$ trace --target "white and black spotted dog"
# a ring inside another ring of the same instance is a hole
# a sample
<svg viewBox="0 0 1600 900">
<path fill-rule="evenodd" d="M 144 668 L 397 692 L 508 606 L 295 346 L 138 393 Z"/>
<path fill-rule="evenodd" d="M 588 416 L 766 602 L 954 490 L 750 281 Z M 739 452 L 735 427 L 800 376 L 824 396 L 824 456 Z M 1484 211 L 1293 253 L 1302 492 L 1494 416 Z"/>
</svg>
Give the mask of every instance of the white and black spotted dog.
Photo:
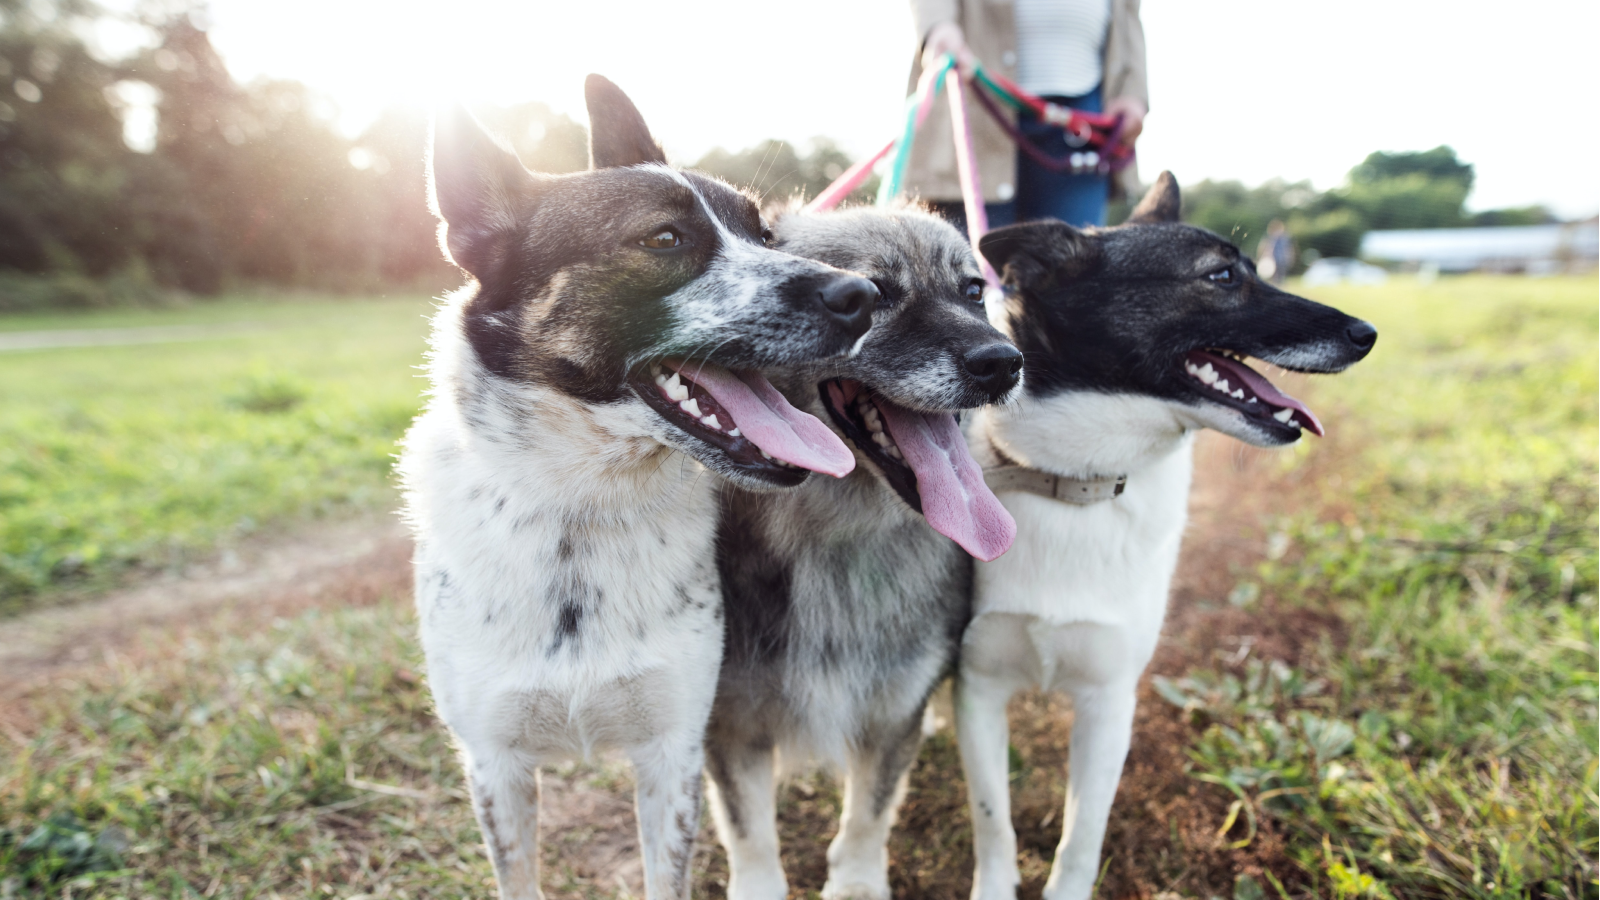
<svg viewBox="0 0 1600 900">
<path fill-rule="evenodd" d="M 656 900 L 687 897 L 692 841 L 699 825 L 703 737 L 723 650 L 722 602 L 714 560 L 715 474 L 753 490 L 795 487 L 813 470 L 843 477 L 854 467 L 852 454 L 822 422 L 789 406 L 759 370 L 851 355 L 866 333 L 878 291 L 864 278 L 774 250 L 752 199 L 712 178 L 671 169 L 632 103 L 610 81 L 591 75 L 586 87 L 591 125 L 591 170 L 561 177 L 530 173 L 461 110 L 437 121 L 430 165 L 432 191 L 448 256 L 473 279 L 435 318 L 429 406 L 408 434 L 400 466 L 416 540 L 416 598 L 430 684 L 440 716 L 459 741 L 473 802 L 503 898 L 539 897 L 538 802 L 540 765 L 609 747 L 625 751 L 634 765 L 647 894 Z"/>
<path fill-rule="evenodd" d="M 1043 895 L 1052 900 L 1086 900 L 1095 886 L 1104 834 L 1130 740 L 1137 683 L 1156 646 L 1187 517 L 1193 434 L 1208 427 L 1258 446 L 1286 445 L 1323 428 L 1305 405 L 1284 394 L 1243 361 L 1248 356 L 1301 372 L 1339 372 L 1366 356 L 1377 338 L 1373 326 L 1325 306 L 1283 292 L 1258 278 L 1249 259 L 1215 233 L 1179 223 L 1179 192 L 1171 174 L 1164 172 L 1125 226 L 1081 231 L 1053 221 L 999 228 L 981 240 L 980 250 L 1001 273 L 1008 295 L 1003 325 L 1025 354 L 1025 392 L 1015 404 L 978 411 L 970 429 L 974 452 L 1018 526 L 1016 542 L 1006 557 L 976 566 L 973 618 L 963 639 L 954 716 L 970 793 L 976 847 L 975 900 L 1012 900 L 1019 880 L 1009 800 L 1007 701 L 1015 691 L 1036 686 L 1072 694 L 1074 715 L 1062 836 Z"/>
<path fill-rule="evenodd" d="M 991 560 L 1010 546 L 1014 524 L 985 484 L 958 425 L 956 411 L 1004 400 L 1017 388 L 1022 356 L 985 318 L 983 278 L 971 246 L 956 230 L 923 210 L 903 209 L 781 215 L 773 225 L 782 249 L 868 275 L 882 292 L 871 330 L 854 358 L 803 367 L 777 382 L 796 406 L 826 418 L 854 449 L 859 466 L 846 479 L 813 479 L 795 492 L 759 494 L 724 485 L 718 556 L 727 613 L 728 644 L 706 744 L 714 814 L 730 863 L 729 898 L 779 900 L 787 895 L 775 819 L 775 776 L 779 761 L 832 763 L 845 773 L 844 811 L 839 831 L 830 848 L 826 898 L 888 898 L 887 842 L 907 773 L 919 746 L 924 705 L 936 684 L 952 673 L 970 602 L 971 555 Z"/>
</svg>

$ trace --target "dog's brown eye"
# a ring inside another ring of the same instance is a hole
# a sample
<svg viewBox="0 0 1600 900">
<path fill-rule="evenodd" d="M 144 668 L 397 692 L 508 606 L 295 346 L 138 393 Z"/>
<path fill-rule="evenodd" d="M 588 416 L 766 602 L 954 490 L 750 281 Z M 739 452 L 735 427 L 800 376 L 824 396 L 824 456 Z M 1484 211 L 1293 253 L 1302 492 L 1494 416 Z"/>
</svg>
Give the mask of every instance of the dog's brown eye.
<svg viewBox="0 0 1600 900">
<path fill-rule="evenodd" d="M 984 302 L 984 282 L 980 280 L 973 280 L 967 284 L 964 294 L 969 301 L 980 304 Z"/>
<path fill-rule="evenodd" d="M 663 229 L 649 237 L 639 241 L 640 245 L 648 249 L 657 250 L 674 249 L 683 243 L 682 237 L 675 231 L 671 229 Z"/>
<path fill-rule="evenodd" d="M 1228 266 L 1208 274 L 1208 278 L 1214 283 L 1226 287 L 1233 286 L 1237 280 L 1237 276 L 1233 266 Z"/>
<path fill-rule="evenodd" d="M 764 244 L 769 247 L 775 242 L 775 236 L 771 229 L 764 227 L 761 232 L 761 238 Z"/>
</svg>

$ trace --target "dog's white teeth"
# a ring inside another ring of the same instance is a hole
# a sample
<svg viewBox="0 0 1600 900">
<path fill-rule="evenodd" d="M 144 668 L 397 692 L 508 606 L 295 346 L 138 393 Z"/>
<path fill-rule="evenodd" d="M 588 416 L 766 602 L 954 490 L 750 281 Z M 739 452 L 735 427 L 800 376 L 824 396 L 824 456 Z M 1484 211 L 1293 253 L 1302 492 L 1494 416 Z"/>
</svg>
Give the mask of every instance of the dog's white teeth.
<svg viewBox="0 0 1600 900">
<path fill-rule="evenodd" d="M 760 451 L 762 457 L 768 460 L 773 460 L 774 458 L 767 452 L 764 449 Z"/>
<path fill-rule="evenodd" d="M 701 421 L 704 425 L 714 430 L 721 430 L 721 425 L 715 414 L 703 417 Z"/>
<path fill-rule="evenodd" d="M 872 432 L 871 438 L 874 442 L 881 447 L 886 449 L 895 445 L 889 435 L 881 431 Z"/>
<path fill-rule="evenodd" d="M 1252 396 L 1253 397 L 1248 397 L 1246 402 L 1251 404 L 1255 404 L 1258 402 L 1257 398 Z"/>
<path fill-rule="evenodd" d="M 1203 367 L 1200 368 L 1196 374 L 1199 379 L 1207 385 L 1211 385 L 1217 380 L 1219 376 L 1210 363 L 1206 363 Z"/>
<path fill-rule="evenodd" d="M 659 379 L 663 378 L 663 371 L 661 365 L 657 364 L 652 364 L 650 368 L 652 375 Z"/>
<path fill-rule="evenodd" d="M 674 372 L 666 381 L 665 388 L 670 399 L 680 402 L 689 399 L 689 391 L 687 387 L 681 383 L 678 373 Z"/>
<path fill-rule="evenodd" d="M 1291 427 L 1298 428 L 1302 427 L 1298 420 L 1294 418 L 1290 418 L 1287 423 Z"/>
<path fill-rule="evenodd" d="M 736 426 L 728 430 L 728 435 L 735 437 L 742 437 L 742 434 L 739 428 Z"/>
<path fill-rule="evenodd" d="M 1221 379 L 1212 384 L 1212 387 L 1216 390 L 1225 394 L 1229 393 L 1229 382 L 1225 379 Z"/>
<path fill-rule="evenodd" d="M 701 412 L 696 399 L 690 398 L 679 403 L 679 408 L 683 411 L 696 418 L 701 418 Z"/>
<path fill-rule="evenodd" d="M 1186 371 L 1192 376 L 1199 376 L 1200 368 L 1191 362 L 1186 364 Z"/>
<path fill-rule="evenodd" d="M 1287 423 L 1293 418 L 1293 410 L 1286 408 L 1284 408 L 1273 414 L 1273 418 L 1283 423 Z"/>
<path fill-rule="evenodd" d="M 902 453 L 896 445 L 891 444 L 884 448 L 888 456 L 903 462 L 903 457 Z"/>
<path fill-rule="evenodd" d="M 1242 389 L 1236 389 L 1232 392 L 1231 396 L 1236 399 L 1244 399 L 1245 395 Z"/>
</svg>

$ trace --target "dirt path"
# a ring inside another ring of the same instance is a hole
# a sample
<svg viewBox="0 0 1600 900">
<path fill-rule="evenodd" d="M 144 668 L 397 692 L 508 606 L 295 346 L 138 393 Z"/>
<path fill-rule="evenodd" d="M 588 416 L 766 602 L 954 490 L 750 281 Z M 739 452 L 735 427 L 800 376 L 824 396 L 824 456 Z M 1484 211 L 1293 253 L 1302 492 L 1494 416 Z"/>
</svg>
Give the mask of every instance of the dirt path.
<svg viewBox="0 0 1600 900">
<path fill-rule="evenodd" d="M 48 683 L 68 669 L 93 663 L 136 642 L 141 633 L 181 623 L 193 624 L 223 610 L 247 611 L 251 617 L 269 618 L 289 614 L 317 603 L 362 603 L 409 591 L 410 538 L 393 515 L 374 515 L 357 519 L 307 525 L 290 532 L 248 542 L 181 571 L 156 576 L 89 601 L 45 608 L 0 622 L 0 709 L 8 698 Z"/>
<path fill-rule="evenodd" d="M 50 679 L 58 671 L 91 662 L 134 641 L 141 631 L 182 621 L 190 625 L 219 610 L 248 608 L 252 615 L 279 617 L 319 603 L 363 604 L 383 593 L 403 594 L 409 591 L 409 538 L 395 517 L 386 514 L 303 527 L 229 549 L 209 561 L 149 579 L 90 601 L 35 611 L 0 623 L 0 697 Z M 1177 581 L 1172 624 L 1183 630 L 1186 607 L 1197 598 L 1223 599 L 1233 585 L 1233 573 L 1261 552 L 1260 515 L 1269 507 L 1263 482 L 1270 463 L 1263 452 L 1207 435 L 1200 444 L 1189 531 Z"/>
<path fill-rule="evenodd" d="M 145 634 L 201 624 L 223 612 L 238 618 L 237 628 L 322 605 L 360 605 L 410 594 L 410 539 L 391 515 L 313 526 L 245 545 L 204 564 L 76 605 L 39 611 L 0 623 L 0 728 L 18 734 L 14 700 L 137 647 Z M 1221 655 L 1243 659 L 1246 652 L 1293 661 L 1302 647 L 1332 626 L 1311 616 L 1236 609 L 1225 601 L 1233 587 L 1264 556 L 1269 517 L 1289 511 L 1295 495 L 1309 497 L 1317 474 L 1305 466 L 1285 473 L 1272 455 L 1208 433 L 1199 441 L 1190 521 L 1169 618 L 1151 672 L 1174 675 Z M 1103 896 L 1151 896 L 1169 888 L 1170 861 L 1152 856 L 1180 832 L 1187 848 L 1182 881 L 1194 884 L 1193 871 L 1214 871 L 1217 877 L 1198 880 L 1231 884 L 1229 873 L 1268 865 L 1277 849 L 1266 833 L 1245 857 L 1208 844 L 1226 805 L 1183 773 L 1186 730 L 1178 714 L 1145 686 L 1134 741 L 1106 846 L 1112 860 Z M 605 892 L 623 887 L 637 897 L 642 889 L 631 800 L 625 787 L 598 789 L 582 778 L 563 778 L 547 774 L 542 830 L 570 872 Z M 892 849 L 898 895 L 965 897 L 970 857 L 963 851 L 927 869 L 913 860 L 922 834 L 938 833 L 965 810 L 958 791 L 927 789 L 932 805 L 919 805 L 918 773 Z M 1037 765 L 1063 766 L 1071 713 L 1063 702 L 1026 696 L 1013 708 L 1014 740 L 1042 749 Z M 785 822 L 810 838 L 785 842 L 786 867 L 797 890 L 825 872 L 821 836 L 832 832 L 832 821 Z M 1038 828 L 1019 828 L 1019 840 L 1046 858 L 1060 832 L 1054 813 L 1062 800 L 1054 788 L 1039 795 L 1016 797 L 1017 816 L 1037 819 Z M 718 897 L 725 867 L 708 829 L 696 862 L 706 894 Z"/>
</svg>

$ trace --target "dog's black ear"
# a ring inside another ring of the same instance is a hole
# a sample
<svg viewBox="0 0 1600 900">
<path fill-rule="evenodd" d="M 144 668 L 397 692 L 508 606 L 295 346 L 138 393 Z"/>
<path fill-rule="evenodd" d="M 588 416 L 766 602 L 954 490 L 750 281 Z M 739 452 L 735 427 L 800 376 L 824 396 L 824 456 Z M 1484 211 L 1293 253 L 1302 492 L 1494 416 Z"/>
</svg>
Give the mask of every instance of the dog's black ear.
<svg viewBox="0 0 1600 900">
<path fill-rule="evenodd" d="M 465 107 L 456 105 L 435 115 L 428 166 L 430 205 L 441 221 L 440 244 L 447 257 L 481 281 L 498 265 L 514 239 L 519 213 L 534 193 L 537 179 L 522 166 L 514 152 L 491 137 Z"/>
<path fill-rule="evenodd" d="M 1181 220 L 1181 198 L 1178 185 L 1172 172 L 1163 170 L 1154 184 L 1131 213 L 1125 224 L 1177 223 Z"/>
<path fill-rule="evenodd" d="M 1097 246 L 1091 237 L 1065 223 L 1054 220 L 1042 220 L 998 228 L 984 235 L 979 242 L 979 250 L 1000 275 L 1004 284 L 1036 290 L 1052 288 L 1082 273 L 1092 261 L 1097 251 Z"/>
<path fill-rule="evenodd" d="M 586 102 L 590 123 L 590 167 L 594 169 L 666 162 L 664 154 L 637 109 L 624 92 L 609 80 L 597 74 L 590 74 L 585 81 Z"/>
</svg>

